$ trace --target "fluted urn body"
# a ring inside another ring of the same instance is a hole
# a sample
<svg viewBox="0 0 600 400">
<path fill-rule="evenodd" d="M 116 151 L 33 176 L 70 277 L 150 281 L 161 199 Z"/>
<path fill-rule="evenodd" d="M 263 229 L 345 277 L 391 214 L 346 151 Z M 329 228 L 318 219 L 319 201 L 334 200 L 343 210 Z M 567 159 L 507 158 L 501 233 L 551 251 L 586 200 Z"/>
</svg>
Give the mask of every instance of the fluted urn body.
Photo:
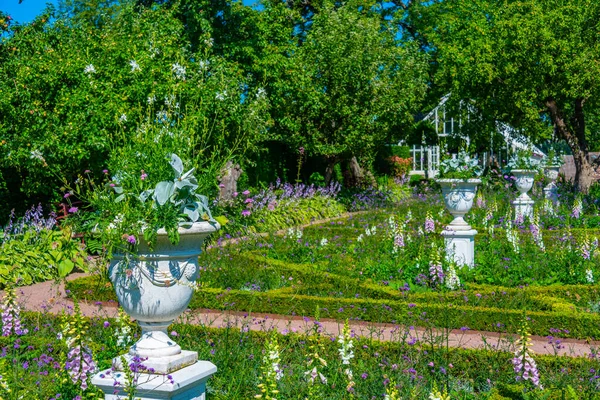
<svg viewBox="0 0 600 400">
<path fill-rule="evenodd" d="M 199 270 L 198 259 L 204 241 L 209 234 L 219 229 L 219 223 L 195 222 L 188 228 L 179 228 L 180 240 L 176 245 L 171 244 L 165 230 L 159 230 L 156 244 L 152 251 L 145 242 L 141 241 L 137 254 L 133 255 L 115 254 L 109 266 L 109 275 L 115 289 L 119 303 L 127 314 L 138 322 L 142 329 L 142 337 L 130 348 L 130 354 L 145 358 L 157 358 L 179 355 L 182 349 L 167 335 L 167 327 L 185 311 L 192 297 Z"/>
<path fill-rule="evenodd" d="M 457 231 L 466 231 L 471 229 L 470 225 L 465 222 L 464 217 L 472 207 L 477 190 L 477 186 L 481 183 L 481 179 L 438 179 L 437 182 L 441 185 L 443 198 L 446 208 L 452 215 L 455 219 L 448 225 L 447 229 Z"/>
<path fill-rule="evenodd" d="M 517 198 L 518 201 L 524 201 L 531 200 L 527 193 L 532 189 L 534 182 L 536 171 L 534 170 L 512 170 L 511 173 L 515 179 L 515 186 L 520 194 Z"/>
</svg>

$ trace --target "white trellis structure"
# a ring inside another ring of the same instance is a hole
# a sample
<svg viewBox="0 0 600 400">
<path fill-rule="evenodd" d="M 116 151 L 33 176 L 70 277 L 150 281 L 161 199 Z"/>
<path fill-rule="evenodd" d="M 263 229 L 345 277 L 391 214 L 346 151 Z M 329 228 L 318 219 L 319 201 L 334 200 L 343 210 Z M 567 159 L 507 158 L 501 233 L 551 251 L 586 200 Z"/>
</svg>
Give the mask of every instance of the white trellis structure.
<svg viewBox="0 0 600 400">
<path fill-rule="evenodd" d="M 425 176 L 429 178 L 436 177 L 439 171 L 440 159 L 440 146 L 419 146 L 413 145 L 410 150 L 412 159 L 412 169 L 410 174 L 416 174 Z"/>
<path fill-rule="evenodd" d="M 495 130 L 503 136 L 503 143 L 494 143 L 492 134 L 490 140 L 489 152 L 485 152 L 479 155 L 485 169 L 490 159 L 502 166 L 506 164 L 509 153 L 521 149 L 533 149 L 533 158 L 540 159 L 546 155 L 538 148 L 530 143 L 519 131 L 504 123 L 498 122 Z M 441 98 L 439 104 L 424 117 L 422 121 L 428 121 L 434 126 L 437 136 L 441 138 L 458 135 L 469 145 L 470 137 L 460 135 L 462 124 L 462 120 L 451 115 L 446 109 L 446 104 L 451 95 L 448 94 Z M 409 174 L 421 175 L 431 178 L 437 176 L 441 159 L 439 146 L 413 145 L 410 150 L 413 161 L 412 169 Z M 471 112 L 476 112 L 468 105 L 469 111 L 467 118 Z"/>
</svg>

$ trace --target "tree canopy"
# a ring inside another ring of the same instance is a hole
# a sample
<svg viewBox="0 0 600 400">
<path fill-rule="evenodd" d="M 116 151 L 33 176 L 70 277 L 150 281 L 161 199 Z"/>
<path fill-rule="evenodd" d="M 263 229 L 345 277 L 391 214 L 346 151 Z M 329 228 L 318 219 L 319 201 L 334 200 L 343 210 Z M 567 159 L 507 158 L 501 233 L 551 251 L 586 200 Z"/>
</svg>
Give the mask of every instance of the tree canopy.
<svg viewBox="0 0 600 400">
<path fill-rule="evenodd" d="M 600 3 L 593 0 L 585 0 L 574 2 L 558 0 L 444 0 L 435 2 L 421 1 L 413 5 L 410 16 L 412 24 L 421 32 L 430 52 L 435 55 L 435 84 L 452 92 L 454 100 L 467 99 L 473 102 L 481 113 L 489 119 L 508 123 L 535 138 L 554 129 L 559 138 L 567 142 L 573 153 L 576 166 L 576 187 L 586 191 L 592 181 L 592 171 L 588 158 L 590 132 L 586 128 L 586 121 L 599 105 L 600 97 Z"/>
</svg>

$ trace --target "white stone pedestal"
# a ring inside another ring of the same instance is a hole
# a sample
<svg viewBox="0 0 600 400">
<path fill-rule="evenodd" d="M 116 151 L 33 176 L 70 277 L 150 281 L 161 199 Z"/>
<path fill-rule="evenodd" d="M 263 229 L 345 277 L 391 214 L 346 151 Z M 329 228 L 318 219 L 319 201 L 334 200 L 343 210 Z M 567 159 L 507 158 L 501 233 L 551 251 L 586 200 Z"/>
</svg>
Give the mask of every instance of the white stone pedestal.
<svg viewBox="0 0 600 400">
<path fill-rule="evenodd" d="M 135 394 L 135 399 L 146 400 L 205 400 L 206 382 L 217 370 L 216 366 L 208 361 L 198 361 L 192 365 L 178 370 L 169 375 L 157 374 L 138 373 Z M 96 374 L 92 379 L 92 383 L 105 393 L 105 400 L 114 400 L 128 398 L 124 389 L 127 385 L 125 374 L 121 371 L 113 371 L 109 369 Z"/>
<path fill-rule="evenodd" d="M 151 370 L 153 373 L 166 375 L 183 368 L 191 365 L 198 361 L 198 357 L 197 352 L 193 351 L 182 350 L 179 354 L 170 356 L 142 359 L 142 364 L 146 369 Z M 113 359 L 113 367 L 118 370 L 122 371 L 124 367 L 120 356 Z M 127 354 L 122 356 L 125 358 L 126 366 L 130 364 L 135 356 Z"/>
<path fill-rule="evenodd" d="M 477 233 L 477 231 L 473 229 L 463 230 L 458 230 L 444 229 L 441 233 L 445 240 L 446 256 L 449 261 L 454 261 L 457 266 L 463 266 L 474 267 L 474 238 Z"/>
<path fill-rule="evenodd" d="M 532 219 L 533 215 L 533 209 L 534 201 L 530 199 L 522 199 L 518 198 L 512 202 L 513 206 L 515 210 L 515 219 L 520 215 L 525 219 L 526 218 Z"/>
</svg>

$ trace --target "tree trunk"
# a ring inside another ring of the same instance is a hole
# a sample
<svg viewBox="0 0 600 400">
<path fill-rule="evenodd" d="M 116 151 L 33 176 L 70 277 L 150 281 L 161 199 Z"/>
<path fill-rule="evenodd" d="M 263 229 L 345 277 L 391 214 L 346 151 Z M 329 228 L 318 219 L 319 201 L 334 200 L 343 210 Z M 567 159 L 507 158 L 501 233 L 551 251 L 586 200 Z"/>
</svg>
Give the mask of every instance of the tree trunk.
<svg viewBox="0 0 600 400">
<path fill-rule="evenodd" d="M 581 98 L 576 100 L 572 118 L 568 121 L 565 119 L 563 111 L 558 106 L 553 98 L 548 98 L 545 103 L 558 134 L 562 138 L 567 142 L 573 154 L 576 171 L 574 182 L 575 189 L 580 192 L 587 193 L 591 185 L 595 180 L 593 167 L 589 161 L 589 150 L 587 140 L 585 136 L 585 118 L 583 108 L 585 100 Z"/>
<path fill-rule="evenodd" d="M 234 194 L 237 190 L 237 182 L 243 172 L 241 168 L 238 164 L 233 164 L 232 161 L 227 161 L 226 165 L 225 165 L 221 171 L 220 177 L 220 191 L 219 198 L 222 200 L 231 200 L 234 198 Z"/>
<path fill-rule="evenodd" d="M 325 184 L 328 185 L 331 183 L 333 176 L 335 165 L 336 165 L 338 161 L 336 157 L 326 157 L 327 163 L 327 167 L 326 167 L 324 179 L 325 179 Z"/>
<path fill-rule="evenodd" d="M 363 178 L 363 172 L 355 156 L 354 156 L 347 162 L 347 166 L 344 172 L 344 186 L 349 188 L 350 187 L 356 187 L 361 185 Z"/>
</svg>

